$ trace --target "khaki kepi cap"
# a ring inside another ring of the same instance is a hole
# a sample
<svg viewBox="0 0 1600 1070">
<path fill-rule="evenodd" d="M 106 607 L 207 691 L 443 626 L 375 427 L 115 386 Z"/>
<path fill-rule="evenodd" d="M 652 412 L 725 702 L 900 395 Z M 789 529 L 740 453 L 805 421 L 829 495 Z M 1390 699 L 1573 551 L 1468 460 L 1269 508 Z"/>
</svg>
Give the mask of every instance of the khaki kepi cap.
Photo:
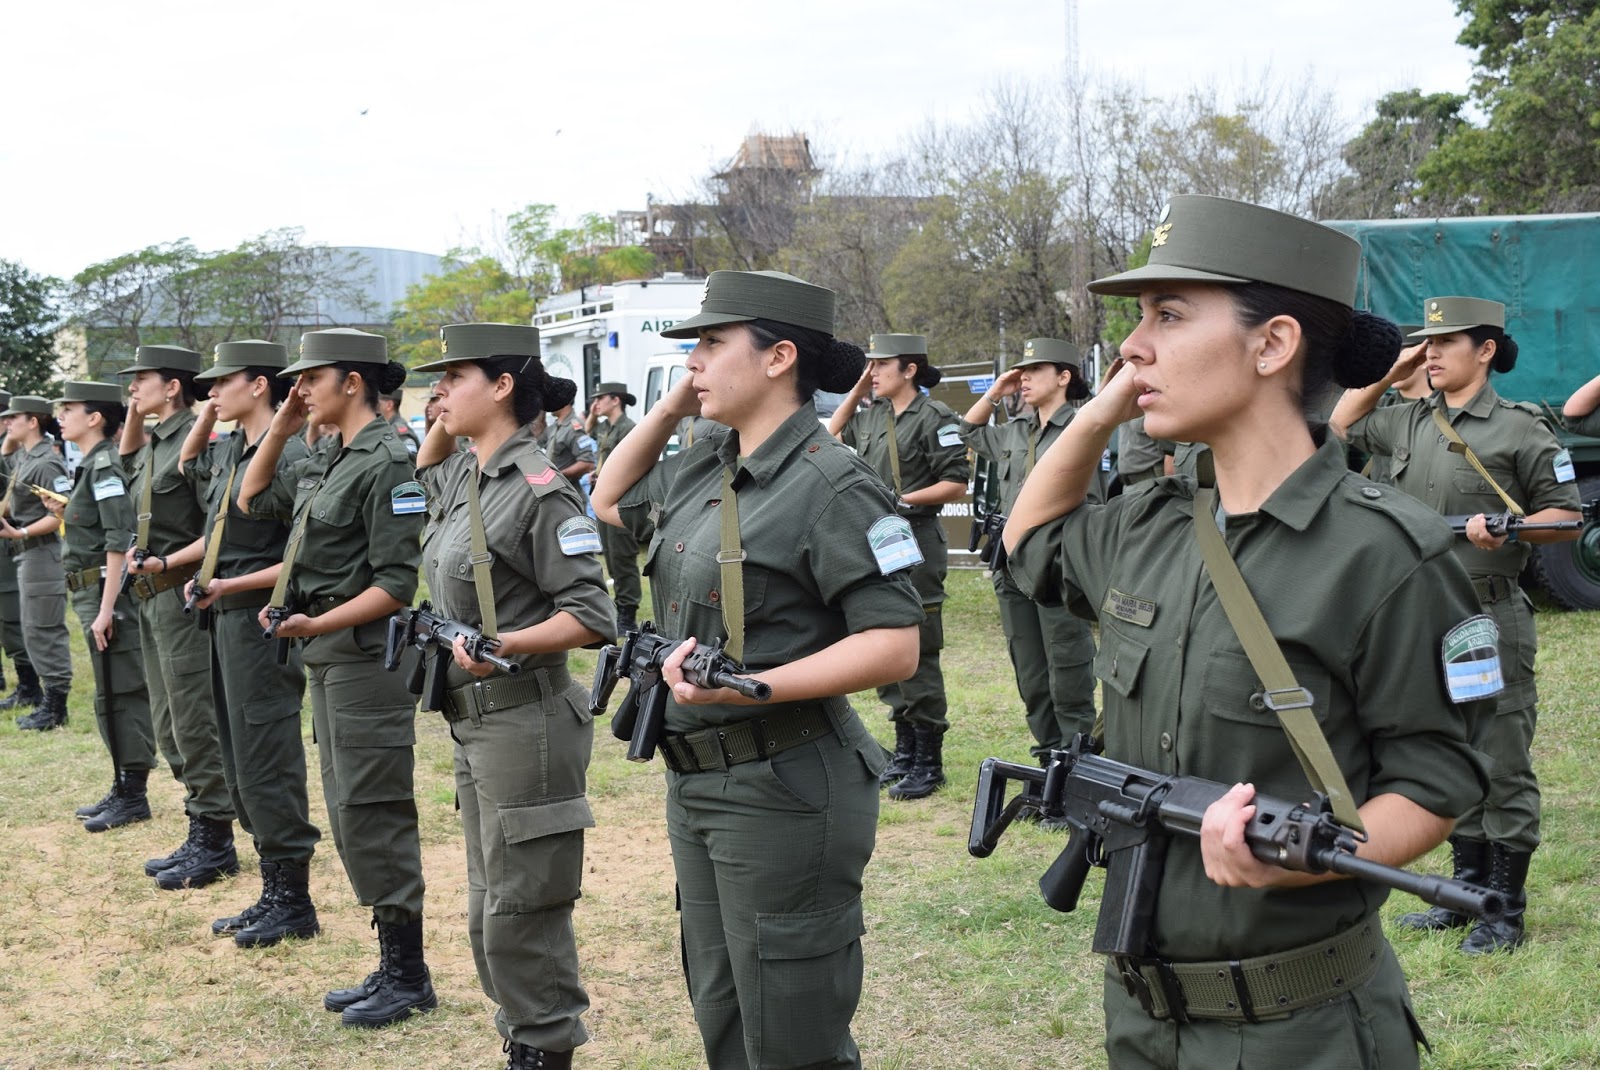
<svg viewBox="0 0 1600 1070">
<path fill-rule="evenodd" d="M 341 362 L 386 365 L 388 360 L 386 339 L 382 336 L 350 328 L 332 328 L 303 334 L 300 345 L 300 359 L 277 375 L 281 378 L 294 377 L 307 370 Z"/>
<path fill-rule="evenodd" d="M 417 366 L 413 370 L 422 372 L 443 370 L 448 363 L 477 361 L 498 357 L 540 357 L 540 343 L 538 330 L 530 325 L 499 323 L 466 323 L 446 325 L 440 329 L 442 358 L 438 360 Z"/>
<path fill-rule="evenodd" d="M 1134 297 L 1148 284 L 1160 282 L 1194 282 L 1228 284 L 1262 282 L 1302 292 L 1353 308 L 1360 256 L 1359 242 L 1321 224 L 1245 202 L 1202 195 L 1177 195 L 1166 205 L 1152 231 L 1151 252 L 1147 265 L 1088 283 L 1091 293 Z"/>
<path fill-rule="evenodd" d="M 1505 305 L 1499 302 L 1477 298 L 1453 296 L 1428 298 L 1423 304 L 1424 326 L 1407 337 L 1420 338 L 1459 332 L 1475 327 L 1488 326 L 1503 329 L 1505 322 Z"/>
<path fill-rule="evenodd" d="M 204 359 L 200 353 L 183 347 L 170 345 L 140 345 L 136 351 L 135 361 L 131 366 L 121 369 L 117 374 L 129 374 L 144 371 L 164 371 L 197 373 L 201 371 Z"/>
<path fill-rule="evenodd" d="M 17 395 L 12 397 L 7 408 L 0 413 L 0 417 L 28 414 L 44 417 L 51 417 L 55 411 L 52 401 L 41 396 L 27 395 Z"/>
<path fill-rule="evenodd" d="M 751 272 L 720 270 L 712 272 L 707 279 L 700 313 L 659 332 L 667 338 L 695 338 L 700 328 L 767 319 L 832 335 L 834 331 L 835 292 L 787 274 L 773 271 Z"/>
<path fill-rule="evenodd" d="M 1010 363 L 1008 370 L 1038 364 L 1057 364 L 1070 365 L 1075 371 L 1081 367 L 1081 356 L 1077 348 L 1069 342 L 1052 338 L 1034 338 L 1026 341 L 1021 354 Z"/>
<path fill-rule="evenodd" d="M 215 362 L 211 368 L 195 376 L 197 381 L 215 380 L 250 367 L 282 369 L 289 364 L 287 348 L 284 344 L 261 340 L 241 340 L 217 344 L 215 348 Z"/>
<path fill-rule="evenodd" d="M 926 356 L 928 352 L 928 344 L 926 335 L 896 333 L 871 334 L 866 356 L 868 360 L 894 359 L 903 356 Z"/>
<path fill-rule="evenodd" d="M 93 381 L 69 381 L 64 386 L 63 396 L 55 400 L 56 405 L 73 402 L 121 404 L 126 401 L 127 396 L 124 390 L 117 385 Z"/>
</svg>

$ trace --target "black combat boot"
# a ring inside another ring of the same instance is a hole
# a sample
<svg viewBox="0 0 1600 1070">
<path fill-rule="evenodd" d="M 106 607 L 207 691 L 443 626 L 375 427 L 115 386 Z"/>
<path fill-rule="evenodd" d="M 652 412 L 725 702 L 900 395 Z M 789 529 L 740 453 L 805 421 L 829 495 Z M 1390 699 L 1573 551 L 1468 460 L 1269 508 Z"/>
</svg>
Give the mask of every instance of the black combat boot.
<svg viewBox="0 0 1600 1070">
<path fill-rule="evenodd" d="M 269 904 L 274 896 L 279 882 L 279 868 L 277 864 L 263 859 L 259 864 L 262 885 L 260 894 L 255 902 L 235 915 L 215 919 L 210 927 L 215 936 L 232 935 L 252 925 L 267 912 Z"/>
<path fill-rule="evenodd" d="M 899 781 L 910 773 L 914 764 L 915 732 L 910 722 L 894 721 L 896 736 L 895 747 L 884 770 L 879 776 L 879 784 L 886 787 Z"/>
<path fill-rule="evenodd" d="M 194 850 L 199 829 L 199 818 L 192 814 L 188 814 L 188 835 L 184 842 L 168 855 L 147 860 L 144 864 L 144 871 L 147 876 L 154 877 L 168 868 L 185 862 Z"/>
<path fill-rule="evenodd" d="M 380 926 L 375 914 L 370 926 L 377 931 L 380 955 L 378 967 L 355 987 L 327 991 L 323 1003 L 325 1010 L 337 1013 L 370 997 L 388 971 L 390 955 L 390 928 Z"/>
<path fill-rule="evenodd" d="M 24 730 L 48 731 L 66 725 L 68 721 L 67 700 L 69 691 L 59 688 L 47 688 L 34 713 L 18 722 L 18 727 Z"/>
<path fill-rule="evenodd" d="M 549 1052 L 516 1042 L 507 1040 L 503 1044 L 503 1051 L 509 1056 L 505 1070 L 571 1070 L 573 1051 Z"/>
<path fill-rule="evenodd" d="M 936 792 L 946 781 L 942 768 L 942 732 L 935 728 L 916 726 L 914 759 L 912 771 L 890 788 L 888 793 L 891 798 L 903 800 L 924 798 Z"/>
<path fill-rule="evenodd" d="M 1478 919 L 1459 947 L 1463 953 L 1474 955 L 1513 950 L 1525 941 L 1526 880 L 1532 853 L 1517 851 L 1494 842 L 1490 845 L 1491 865 L 1488 887 L 1503 894 L 1506 904 L 1504 915 L 1495 921 Z"/>
<path fill-rule="evenodd" d="M 1448 840 L 1452 853 L 1452 876 L 1456 879 L 1487 887 L 1490 877 L 1490 845 L 1487 841 L 1452 835 Z M 1399 928 L 1426 931 L 1441 931 L 1465 927 L 1472 923 L 1472 917 L 1436 905 L 1426 910 L 1402 915 L 1396 923 Z"/>
<path fill-rule="evenodd" d="M 246 927 L 235 933 L 234 940 L 239 947 L 273 946 L 286 938 L 310 938 L 320 933 L 320 924 L 309 894 L 309 862 L 288 862 L 275 864 L 263 860 L 261 864 L 264 876 L 270 866 L 275 874 L 272 889 L 264 895 L 265 910 Z"/>
<path fill-rule="evenodd" d="M 18 681 L 17 686 L 11 694 L 0 700 L 0 710 L 20 709 L 25 711 L 23 717 L 31 715 L 33 707 L 37 706 L 44 697 L 37 674 L 30 664 L 16 663 Z"/>
<path fill-rule="evenodd" d="M 148 769 L 129 769 L 120 771 L 113 799 L 110 804 L 85 821 L 83 828 L 90 833 L 96 833 L 147 820 L 152 816 L 147 797 Z"/>
<path fill-rule="evenodd" d="M 198 823 L 191 852 L 185 859 L 160 871 L 155 877 L 158 887 L 167 890 L 204 887 L 226 876 L 236 875 L 240 869 L 234 846 L 232 821 L 222 821 L 200 817 L 195 819 Z"/>
<path fill-rule="evenodd" d="M 415 1012 L 427 1012 L 437 1007 L 437 1000 L 423 954 L 423 921 L 418 917 L 408 922 L 396 923 L 377 922 L 381 944 L 385 944 L 387 953 L 385 967 L 369 997 L 345 1007 L 341 1015 L 341 1024 L 348 1027 L 378 1028 L 402 1021 Z"/>
<path fill-rule="evenodd" d="M 637 629 L 637 623 L 634 611 L 623 611 L 619 610 L 617 616 L 617 633 L 620 638 Z"/>
<path fill-rule="evenodd" d="M 75 811 L 75 816 L 81 820 L 86 820 L 110 805 L 116 796 L 120 780 L 120 773 L 104 797 L 96 802 L 78 807 Z"/>
</svg>

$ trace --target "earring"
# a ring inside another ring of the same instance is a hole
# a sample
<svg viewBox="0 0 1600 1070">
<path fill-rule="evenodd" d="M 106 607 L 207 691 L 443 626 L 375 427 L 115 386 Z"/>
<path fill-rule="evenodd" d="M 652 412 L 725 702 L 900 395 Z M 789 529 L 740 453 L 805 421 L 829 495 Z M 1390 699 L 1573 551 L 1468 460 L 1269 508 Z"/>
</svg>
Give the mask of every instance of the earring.
<svg viewBox="0 0 1600 1070">
<path fill-rule="evenodd" d="M 1263 371 L 1267 369 L 1267 364 L 1264 362 L 1258 362 L 1258 369 Z"/>
<path fill-rule="evenodd" d="M 354 392 L 353 387 L 346 390 L 347 396 L 353 396 Z"/>
</svg>

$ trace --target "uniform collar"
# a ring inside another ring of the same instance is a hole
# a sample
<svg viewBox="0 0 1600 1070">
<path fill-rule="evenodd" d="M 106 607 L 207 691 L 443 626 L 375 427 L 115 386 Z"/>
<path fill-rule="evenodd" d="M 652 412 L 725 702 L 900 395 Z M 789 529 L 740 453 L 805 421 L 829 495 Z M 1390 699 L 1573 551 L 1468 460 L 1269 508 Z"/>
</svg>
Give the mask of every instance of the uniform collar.
<svg viewBox="0 0 1600 1070">
<path fill-rule="evenodd" d="M 497 476 L 504 468 L 515 467 L 515 455 L 520 451 L 536 446 L 532 433 L 528 425 L 522 424 L 497 449 L 494 454 L 482 464 L 482 473 L 492 477 Z"/>
<path fill-rule="evenodd" d="M 393 434 L 393 427 L 380 415 L 375 415 L 369 423 L 363 426 L 349 443 L 343 444 L 345 449 L 366 452 L 374 451 L 385 436 Z"/>
<path fill-rule="evenodd" d="M 922 407 L 928 400 L 927 396 L 919 389 L 914 389 L 913 398 L 901 413 L 897 414 L 897 418 L 903 417 Z M 892 413 L 892 400 L 885 398 L 878 398 L 873 401 L 875 405 L 882 404 L 890 407 Z"/>
<path fill-rule="evenodd" d="M 1063 401 L 1056 409 L 1045 423 L 1049 426 L 1060 428 L 1065 426 L 1076 411 L 1070 402 Z"/>
<path fill-rule="evenodd" d="M 1492 413 L 1500 397 L 1487 380 L 1477 394 L 1459 411 L 1478 418 L 1488 418 Z M 1438 408 L 1448 416 L 1449 412 L 1442 391 L 1435 391 L 1430 400 Z"/>
<path fill-rule="evenodd" d="M 776 474 L 790 455 L 820 430 L 815 408 L 810 402 L 805 402 L 780 424 L 752 455 L 742 461 L 743 471 L 760 486 L 766 486 Z M 724 469 L 734 468 L 737 476 L 740 464 L 738 432 L 730 430 L 715 449 Z"/>
<path fill-rule="evenodd" d="M 50 439 L 47 437 L 41 439 L 31 447 L 24 451 L 26 456 L 41 456 L 47 453 L 54 451 L 54 446 Z"/>
<path fill-rule="evenodd" d="M 1346 456 L 1341 441 L 1323 431 L 1316 436 L 1323 439 L 1315 453 L 1300 466 L 1271 494 L 1257 512 L 1271 517 L 1295 531 L 1305 531 L 1348 472 Z M 1194 493 L 1198 485 L 1191 479 L 1171 480 L 1172 490 L 1186 493 L 1183 501 L 1184 511 L 1192 514 Z"/>
<path fill-rule="evenodd" d="M 163 439 L 173 434 L 195 419 L 195 414 L 191 409 L 181 408 L 177 412 L 157 424 L 152 432 L 153 437 Z"/>
</svg>

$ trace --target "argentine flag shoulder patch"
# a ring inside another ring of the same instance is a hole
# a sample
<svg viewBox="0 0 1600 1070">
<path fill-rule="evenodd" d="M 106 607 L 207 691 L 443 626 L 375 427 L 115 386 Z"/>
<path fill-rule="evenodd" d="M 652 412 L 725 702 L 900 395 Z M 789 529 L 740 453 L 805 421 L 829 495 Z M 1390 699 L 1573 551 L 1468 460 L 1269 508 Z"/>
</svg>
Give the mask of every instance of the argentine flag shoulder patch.
<svg viewBox="0 0 1600 1070">
<path fill-rule="evenodd" d="M 558 526 L 557 535 L 561 551 L 565 556 L 577 556 L 600 553 L 602 548 L 597 526 L 595 521 L 586 516 L 576 516 L 570 518 Z"/>
<path fill-rule="evenodd" d="M 887 575 L 922 563 L 924 559 L 907 519 L 900 516 L 885 516 L 873 523 L 868 532 L 868 540 L 881 574 Z"/>
<path fill-rule="evenodd" d="M 413 480 L 398 484 L 391 491 L 391 510 L 394 515 L 420 514 L 426 510 L 426 496 L 424 488 L 420 482 Z"/>
<path fill-rule="evenodd" d="M 959 424 L 948 424 L 939 427 L 937 433 L 939 446 L 947 448 L 962 445 Z"/>
<path fill-rule="evenodd" d="M 1554 455 L 1552 463 L 1555 477 L 1559 483 L 1569 483 L 1574 481 L 1576 476 L 1569 450 L 1562 448 Z"/>
<path fill-rule="evenodd" d="M 108 476 L 91 483 L 94 500 L 100 501 L 119 496 L 124 496 L 126 492 L 125 486 L 121 479 L 114 476 Z"/>
<path fill-rule="evenodd" d="M 1446 633 L 1441 644 L 1441 657 L 1448 694 L 1453 702 L 1460 703 L 1491 697 L 1500 693 L 1504 688 L 1499 648 L 1499 627 L 1491 616 L 1479 614 L 1462 622 Z"/>
</svg>

